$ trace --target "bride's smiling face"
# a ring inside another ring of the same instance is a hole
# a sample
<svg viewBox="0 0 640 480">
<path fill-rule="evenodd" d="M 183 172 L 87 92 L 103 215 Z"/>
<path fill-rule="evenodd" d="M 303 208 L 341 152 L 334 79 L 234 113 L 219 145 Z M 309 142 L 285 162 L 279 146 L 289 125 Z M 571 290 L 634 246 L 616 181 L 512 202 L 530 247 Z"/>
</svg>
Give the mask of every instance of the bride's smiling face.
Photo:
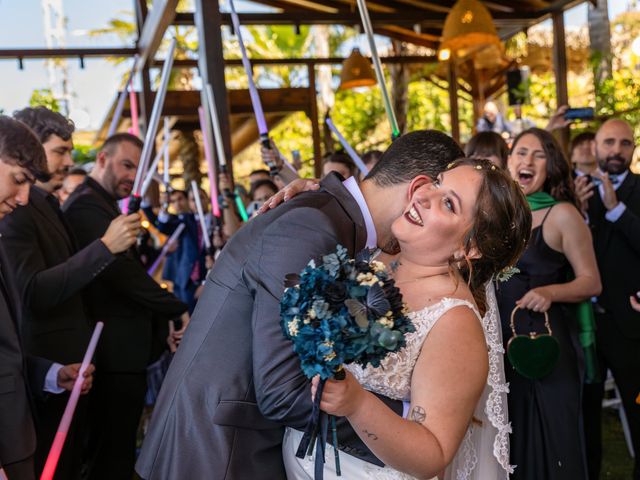
<svg viewBox="0 0 640 480">
<path fill-rule="evenodd" d="M 472 166 L 465 165 L 443 172 L 432 184 L 424 185 L 416 190 L 402 216 L 392 223 L 392 231 L 400 244 L 403 256 L 413 257 L 417 263 L 436 265 L 447 261 L 457 250 L 461 250 L 464 235 L 472 225 L 476 201 L 483 179 L 481 174 Z"/>
</svg>

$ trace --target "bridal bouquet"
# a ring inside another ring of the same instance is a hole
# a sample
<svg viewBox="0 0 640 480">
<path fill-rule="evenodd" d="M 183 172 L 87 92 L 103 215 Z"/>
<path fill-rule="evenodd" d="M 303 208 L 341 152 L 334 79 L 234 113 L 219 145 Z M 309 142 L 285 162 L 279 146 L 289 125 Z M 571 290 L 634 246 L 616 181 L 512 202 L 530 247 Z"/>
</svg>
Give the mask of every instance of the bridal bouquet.
<svg viewBox="0 0 640 480">
<path fill-rule="evenodd" d="M 358 254 L 355 259 L 350 258 L 345 247 L 338 245 L 336 252 L 323 256 L 319 265 L 312 259 L 300 275 L 288 274 L 285 281 L 286 290 L 280 302 L 281 324 L 285 336 L 292 341 L 294 350 L 299 357 L 304 374 L 309 378 L 319 376 L 321 380 L 315 398 L 313 411 L 297 454 L 301 458 L 307 453 L 312 454 L 314 438 L 318 439 L 316 478 L 318 480 L 318 458 L 324 459 L 324 444 L 321 439 L 326 437 L 326 432 L 320 432 L 323 417 L 318 409 L 324 381 L 329 378 L 343 378 L 342 365 L 356 363 L 363 367 L 371 365 L 377 368 L 388 353 L 398 351 L 405 346 L 405 334 L 415 330 L 409 318 L 399 290 L 381 262 L 372 259 L 370 251 L 366 250 Z M 335 431 L 335 419 L 331 417 L 331 421 L 338 475 L 337 441 Z"/>
</svg>

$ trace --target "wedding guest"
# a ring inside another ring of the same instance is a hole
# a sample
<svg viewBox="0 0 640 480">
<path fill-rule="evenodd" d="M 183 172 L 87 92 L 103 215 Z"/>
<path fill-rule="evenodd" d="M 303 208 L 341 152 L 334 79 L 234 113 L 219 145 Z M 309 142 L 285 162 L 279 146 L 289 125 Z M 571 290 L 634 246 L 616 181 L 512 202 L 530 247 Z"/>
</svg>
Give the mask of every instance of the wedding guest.
<svg viewBox="0 0 640 480">
<path fill-rule="evenodd" d="M 200 284 L 202 272 L 205 271 L 204 258 L 201 254 L 201 234 L 197 218 L 190 208 L 187 192 L 178 189 L 171 191 L 169 203 L 174 213 L 170 214 L 163 209 L 156 215 L 150 207 L 144 208 L 146 216 L 160 232 L 168 236 L 172 235 L 180 224 L 184 224 L 184 230 L 177 240 L 175 249 L 166 258 L 162 278 L 172 282 L 174 295 L 189 306 L 189 313 L 193 312 L 196 302 L 194 295 L 197 288 Z"/>
<path fill-rule="evenodd" d="M 86 170 L 80 167 L 73 167 L 68 173 L 65 178 L 63 182 L 62 188 L 57 192 L 57 196 L 61 204 L 65 202 L 71 193 L 82 183 L 83 183 L 88 174 Z"/>
<path fill-rule="evenodd" d="M 510 126 L 500 111 L 497 104 L 491 100 L 485 103 L 482 117 L 478 121 L 476 128 L 478 132 L 491 131 L 495 132 L 501 135 L 505 134 L 508 136 L 510 133 Z"/>
<path fill-rule="evenodd" d="M 498 134 L 492 131 L 485 131 L 478 133 L 471 138 L 467 144 L 465 150 L 465 154 L 469 157 L 484 158 L 489 160 L 496 165 L 505 168 L 509 152 L 509 147 L 503 138 Z"/>
<path fill-rule="evenodd" d="M 77 247 L 75 239 L 63 217 L 55 194 L 65 181 L 64 172 L 70 161 L 71 137 L 74 125 L 62 115 L 42 107 L 24 109 L 14 113 L 14 117 L 33 129 L 45 149 L 47 166 L 51 176 L 48 181 L 36 180 L 30 189 L 28 205 L 14 211 L 0 221 L 0 231 L 10 267 L 15 276 L 17 290 L 21 300 L 22 315 L 21 332 L 26 353 L 63 363 L 81 362 L 91 334 L 81 290 L 94 280 L 105 267 L 115 260 L 115 255 L 126 250 L 135 242 L 140 226 L 138 215 L 121 216 L 113 221 L 103 236 L 81 250 Z M 36 400 L 38 445 L 35 456 L 36 471 L 42 470 L 68 400 L 68 394 Z M 55 478 L 79 478 L 82 461 L 82 447 L 87 421 L 86 400 L 81 398 L 68 437 L 69 445 L 64 449 Z"/>
<path fill-rule="evenodd" d="M 252 201 L 247 210 L 247 214 L 251 216 L 272 196 L 279 190 L 273 182 L 269 180 L 260 180 L 253 184 L 249 195 Z"/>
<path fill-rule="evenodd" d="M 640 289 L 640 279 L 637 273 L 640 267 L 640 176 L 629 170 L 635 148 L 633 129 L 625 120 L 611 118 L 598 129 L 591 149 L 599 168 L 590 174 L 599 181 L 599 185 L 593 188 L 594 193 L 588 201 L 588 216 L 593 236 L 596 255 L 603 282 L 603 290 L 594 307 L 596 319 L 596 343 L 602 379 L 607 368 L 611 371 L 620 392 L 628 422 L 635 454 L 633 479 L 640 479 L 640 406 L 638 398 L 640 387 L 640 315 L 631 306 L 628 298 Z M 585 385 L 585 425 L 590 479 L 599 479 L 602 454 L 601 445 L 601 413 L 603 393 L 603 384 Z"/>
<path fill-rule="evenodd" d="M 34 412 L 33 399 L 55 398 L 47 393 L 59 393 L 72 388 L 79 371 L 80 364 L 62 365 L 24 352 L 22 340 L 19 335 L 19 328 L 22 324 L 21 299 L 16 289 L 12 270 L 4 246 L 0 243 L 0 359 L 0 423 L 2 427 L 0 435 L 0 478 L 35 480 L 34 459 L 37 442 L 33 420 Z M 46 157 L 42 145 L 34 133 L 24 124 L 6 116 L 0 116 L 0 210 L 0 220 L 17 208 L 22 208 L 29 203 L 29 189 L 36 179 L 45 183 L 49 178 Z M 82 389 L 85 394 L 91 386 L 93 365 L 86 371 Z"/>
<path fill-rule="evenodd" d="M 379 150 L 369 150 L 363 154 L 361 158 L 366 167 L 370 170 L 375 166 L 381 157 L 383 153 Z M 358 175 L 359 181 L 363 181 L 366 175 L 360 171 Z"/>
<path fill-rule="evenodd" d="M 129 479 L 133 474 L 137 430 L 146 392 L 146 367 L 155 360 L 164 349 L 164 341 L 168 334 L 168 320 L 177 318 L 187 310 L 187 306 L 161 287 L 147 274 L 132 249 L 117 257 L 86 290 L 86 306 L 91 321 L 103 320 L 105 325 L 96 354 L 96 363 L 99 373 L 96 378 L 94 391 L 90 403 L 92 421 L 89 451 L 91 458 L 88 479 Z M 112 220 L 120 215 L 117 200 L 128 197 L 131 193 L 143 143 L 135 136 L 125 133 L 118 133 L 108 138 L 98 153 L 95 166 L 85 182 L 75 190 L 63 207 L 64 214 L 81 248 L 89 245 L 104 234 Z M 185 316 L 184 326 L 189 322 Z"/>
<path fill-rule="evenodd" d="M 585 175 L 589 175 L 595 171 L 598 167 L 595 156 L 593 153 L 593 143 L 595 140 L 595 134 L 587 131 L 579 134 L 573 138 L 570 145 L 569 156 L 572 165 L 577 176 Z"/>
<path fill-rule="evenodd" d="M 342 152 L 337 152 L 335 153 L 330 153 L 324 156 L 322 162 L 322 178 L 326 177 L 330 172 L 334 171 L 341 175 L 345 180 L 356 174 L 357 169 L 354 163 L 348 155 Z"/>
<path fill-rule="evenodd" d="M 268 170 L 264 169 L 256 169 L 258 170 L 253 170 L 249 175 L 249 182 L 251 186 L 254 183 L 259 180 L 270 180 L 271 178 Z"/>
<path fill-rule="evenodd" d="M 583 353 L 578 340 L 578 321 L 570 306 L 600 293 L 601 284 L 589 230 L 578 210 L 569 163 L 552 135 L 544 130 L 534 128 L 525 131 L 515 138 L 507 163 L 510 174 L 522 187 L 532 208 L 533 224 L 531 239 L 525 252 L 516 266 L 519 271 L 505 283 L 498 285 L 497 291 L 505 348 L 510 348 L 508 342 L 513 335 L 510 324 L 513 308 L 519 308 L 514 317 L 516 331 L 526 335 L 530 332 L 547 333 L 544 318 L 548 314 L 552 334 L 559 346 L 559 358 L 551 373 L 533 380 L 516 370 L 517 364 L 505 359 L 506 378 L 509 383 L 509 417 L 512 423 L 511 448 L 511 463 L 518 466 L 511 478 L 527 480 L 541 479 L 556 480 L 587 478 L 582 415 Z"/>
</svg>

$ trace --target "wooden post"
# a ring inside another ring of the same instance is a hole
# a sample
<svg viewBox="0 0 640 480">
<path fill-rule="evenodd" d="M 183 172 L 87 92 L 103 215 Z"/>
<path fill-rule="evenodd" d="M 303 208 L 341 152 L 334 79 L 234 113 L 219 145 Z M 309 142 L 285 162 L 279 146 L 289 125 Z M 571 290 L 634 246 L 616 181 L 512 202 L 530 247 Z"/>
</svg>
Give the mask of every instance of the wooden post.
<svg viewBox="0 0 640 480">
<path fill-rule="evenodd" d="M 311 63 L 307 64 L 309 88 L 309 113 L 312 129 L 312 136 L 314 160 L 314 174 L 316 178 L 320 178 L 322 173 L 321 154 L 321 136 L 318 115 L 317 96 L 315 82 L 315 66 Z"/>
<path fill-rule="evenodd" d="M 448 77 L 449 89 L 448 87 L 450 106 L 451 136 L 458 142 L 460 142 L 459 110 L 458 107 L 457 82 L 455 59 L 450 59 L 448 63 Z"/>
<path fill-rule="evenodd" d="M 226 87 L 225 83 L 223 50 L 221 32 L 221 17 L 218 0 L 194 0 L 195 8 L 194 21 L 197 28 L 199 43 L 198 60 L 199 70 L 203 85 L 211 84 L 214 92 L 215 102 L 227 163 L 227 171 L 233 180 L 233 173 L 229 110 Z M 206 105 L 203 95 L 201 92 L 202 105 Z"/>
<path fill-rule="evenodd" d="M 553 56 L 554 70 L 556 82 L 556 90 L 557 106 L 568 105 L 567 73 L 567 62 L 566 45 L 564 21 L 564 13 L 561 9 L 552 13 L 553 31 Z M 569 144 L 569 127 L 565 127 L 559 131 L 559 139 L 562 147 L 566 154 Z"/>
</svg>

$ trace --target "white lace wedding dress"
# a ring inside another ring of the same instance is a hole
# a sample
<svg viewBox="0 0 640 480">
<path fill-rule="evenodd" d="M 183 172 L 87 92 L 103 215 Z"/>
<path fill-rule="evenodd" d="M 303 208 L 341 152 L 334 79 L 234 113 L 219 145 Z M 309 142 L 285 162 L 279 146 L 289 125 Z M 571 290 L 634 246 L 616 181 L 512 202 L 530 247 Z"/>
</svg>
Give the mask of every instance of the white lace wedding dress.
<svg viewBox="0 0 640 480">
<path fill-rule="evenodd" d="M 509 463 L 509 434 L 511 430 L 508 421 L 506 393 L 509 391 L 504 379 L 503 350 L 500 325 L 493 286 L 489 284 L 487 288 L 487 312 L 482 321 L 489 354 L 489 373 L 486 386 L 474 413 L 474 421 L 469 427 L 455 458 L 445 471 L 445 480 L 479 480 L 507 478 L 513 470 Z M 412 372 L 425 339 L 432 328 L 443 314 L 456 306 L 466 306 L 471 309 L 480 317 L 475 307 L 465 300 L 445 298 L 438 303 L 409 314 L 417 331 L 407 335 L 407 346 L 399 352 L 391 354 L 383 361 L 380 368 L 347 366 L 349 370 L 366 389 L 399 400 L 410 401 L 410 389 Z M 389 467 L 379 467 L 342 452 L 340 456 L 342 476 L 336 477 L 333 448 L 327 444 L 324 479 L 364 480 L 368 479 L 391 480 L 409 480 L 415 478 Z M 303 433 L 289 428 L 285 432 L 283 447 L 283 455 L 288 480 L 313 480 L 314 457 L 297 458 L 295 454 Z"/>
</svg>

